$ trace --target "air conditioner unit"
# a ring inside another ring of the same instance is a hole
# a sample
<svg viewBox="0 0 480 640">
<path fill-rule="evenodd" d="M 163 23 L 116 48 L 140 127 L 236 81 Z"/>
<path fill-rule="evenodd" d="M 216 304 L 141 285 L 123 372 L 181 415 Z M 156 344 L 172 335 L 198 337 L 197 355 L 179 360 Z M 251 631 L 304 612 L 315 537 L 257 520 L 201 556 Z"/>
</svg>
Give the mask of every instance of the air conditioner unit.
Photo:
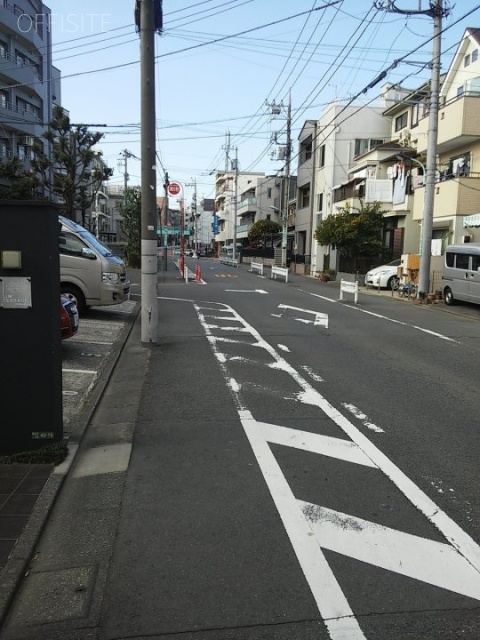
<svg viewBox="0 0 480 640">
<path fill-rule="evenodd" d="M 403 130 L 399 132 L 399 139 L 398 141 L 400 145 L 405 146 L 410 146 L 411 138 L 410 130 L 406 129 Z"/>
<path fill-rule="evenodd" d="M 470 243 L 472 240 L 472 236 L 470 235 L 465 235 L 463 236 L 462 237 L 462 243 Z"/>
<path fill-rule="evenodd" d="M 32 136 L 25 136 L 21 138 L 21 144 L 27 146 L 33 146 L 34 142 L 34 137 Z"/>
</svg>

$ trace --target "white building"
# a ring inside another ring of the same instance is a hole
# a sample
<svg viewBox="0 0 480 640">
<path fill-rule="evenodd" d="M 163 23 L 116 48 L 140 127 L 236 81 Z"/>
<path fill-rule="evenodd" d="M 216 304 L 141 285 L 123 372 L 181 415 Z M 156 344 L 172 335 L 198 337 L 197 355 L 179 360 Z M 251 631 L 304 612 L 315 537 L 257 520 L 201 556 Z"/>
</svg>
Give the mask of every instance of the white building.
<svg viewBox="0 0 480 640">
<path fill-rule="evenodd" d="M 327 107 L 317 122 L 311 122 L 307 132 L 314 142 L 311 152 L 307 154 L 300 152 L 298 173 L 297 210 L 296 231 L 303 233 L 305 242 L 305 252 L 311 246 L 311 274 L 321 270 L 327 266 L 336 269 L 337 261 L 336 251 L 332 248 L 319 245 L 314 238 L 314 232 L 319 223 L 327 216 L 336 214 L 336 206 L 342 199 L 342 192 L 350 183 L 348 173 L 357 157 L 390 139 L 390 119 L 384 116 L 385 105 L 374 107 L 369 106 L 363 107 L 351 105 L 346 107 L 334 102 Z M 301 214 L 306 210 L 310 210 L 311 227 L 306 226 Z M 302 164 L 309 161 L 310 166 L 307 172 L 302 170 Z M 301 146 L 304 138 L 299 141 Z"/>
</svg>

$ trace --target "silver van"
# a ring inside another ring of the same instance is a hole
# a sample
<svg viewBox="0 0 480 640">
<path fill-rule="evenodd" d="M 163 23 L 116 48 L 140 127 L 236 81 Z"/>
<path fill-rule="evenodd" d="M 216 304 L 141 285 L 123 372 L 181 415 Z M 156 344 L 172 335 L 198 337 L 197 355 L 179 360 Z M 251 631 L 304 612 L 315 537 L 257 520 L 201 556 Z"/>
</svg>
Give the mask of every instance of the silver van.
<svg viewBox="0 0 480 640">
<path fill-rule="evenodd" d="M 92 234 L 83 227 L 63 216 L 59 216 L 59 221 L 61 226 L 59 239 L 61 292 L 75 299 L 80 314 L 83 314 L 88 307 L 92 306 L 109 305 L 121 303 L 127 299 L 130 291 L 130 283 L 127 279 L 125 264 L 120 258 L 116 256 Z"/>
<path fill-rule="evenodd" d="M 457 301 L 463 301 L 480 304 L 480 243 L 467 243 L 447 246 L 444 256 L 444 264 L 442 276 L 442 290 L 446 305 L 453 305 Z"/>
</svg>

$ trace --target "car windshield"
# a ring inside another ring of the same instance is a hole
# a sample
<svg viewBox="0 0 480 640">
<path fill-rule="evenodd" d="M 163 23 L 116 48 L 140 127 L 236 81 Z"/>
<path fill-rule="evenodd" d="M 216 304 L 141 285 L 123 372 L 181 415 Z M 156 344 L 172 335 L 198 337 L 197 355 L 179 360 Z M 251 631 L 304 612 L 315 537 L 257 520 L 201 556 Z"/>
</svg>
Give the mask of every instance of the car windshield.
<svg viewBox="0 0 480 640">
<path fill-rule="evenodd" d="M 101 255 L 105 257 L 109 257 L 114 256 L 110 249 L 100 242 L 94 235 L 87 231 L 83 230 L 78 234 L 83 238 L 87 239 L 89 244 L 95 248 Z"/>
</svg>

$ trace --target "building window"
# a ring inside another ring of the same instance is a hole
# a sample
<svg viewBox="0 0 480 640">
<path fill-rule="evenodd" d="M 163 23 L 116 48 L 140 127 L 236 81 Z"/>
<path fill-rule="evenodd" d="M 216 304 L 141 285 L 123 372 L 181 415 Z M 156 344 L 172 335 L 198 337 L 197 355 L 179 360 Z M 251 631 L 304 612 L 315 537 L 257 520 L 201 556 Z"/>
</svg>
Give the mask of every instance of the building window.
<svg viewBox="0 0 480 640">
<path fill-rule="evenodd" d="M 369 151 L 382 144 L 383 144 L 384 140 L 382 139 L 355 139 L 354 155 L 355 157 L 363 154 Z"/>
<path fill-rule="evenodd" d="M 457 87 L 457 97 L 458 97 L 462 96 L 464 92 L 464 88 L 462 84 L 461 86 Z"/>
<path fill-rule="evenodd" d="M 412 106 L 411 115 L 411 123 L 412 127 L 418 125 L 419 120 L 423 118 L 428 112 L 428 106 L 424 98 L 421 101 L 417 102 Z"/>
<path fill-rule="evenodd" d="M 469 54 L 465 56 L 464 61 L 464 67 L 466 67 L 470 65 L 470 56 Z"/>
<path fill-rule="evenodd" d="M 408 123 L 408 112 L 405 112 L 399 116 L 395 119 L 395 132 L 397 132 L 407 127 Z"/>
<path fill-rule="evenodd" d="M 325 166 L 325 145 L 321 145 L 319 149 L 319 166 L 320 168 Z"/>
<path fill-rule="evenodd" d="M 476 49 L 472 51 L 471 58 L 471 62 L 473 63 L 477 61 L 478 57 L 478 49 Z"/>
<path fill-rule="evenodd" d="M 317 212 L 322 212 L 323 210 L 323 193 L 319 193 L 318 195 L 317 193 Z"/>
<path fill-rule="evenodd" d="M 7 108 L 8 102 L 8 94 L 6 91 L 0 90 L 0 107 Z"/>
<path fill-rule="evenodd" d="M 305 208 L 309 207 L 310 203 L 310 185 L 307 185 L 298 189 L 298 204 L 299 208 Z"/>
<path fill-rule="evenodd" d="M 267 214 L 266 216 L 266 220 L 269 221 L 271 220 L 271 214 Z"/>
<path fill-rule="evenodd" d="M 267 198 L 270 199 L 272 198 L 272 188 L 270 187 L 268 188 L 267 189 Z"/>
<path fill-rule="evenodd" d="M 300 151 L 299 164 L 302 164 L 311 158 L 312 154 L 312 136 L 309 136 L 307 139 L 300 143 Z"/>
</svg>

